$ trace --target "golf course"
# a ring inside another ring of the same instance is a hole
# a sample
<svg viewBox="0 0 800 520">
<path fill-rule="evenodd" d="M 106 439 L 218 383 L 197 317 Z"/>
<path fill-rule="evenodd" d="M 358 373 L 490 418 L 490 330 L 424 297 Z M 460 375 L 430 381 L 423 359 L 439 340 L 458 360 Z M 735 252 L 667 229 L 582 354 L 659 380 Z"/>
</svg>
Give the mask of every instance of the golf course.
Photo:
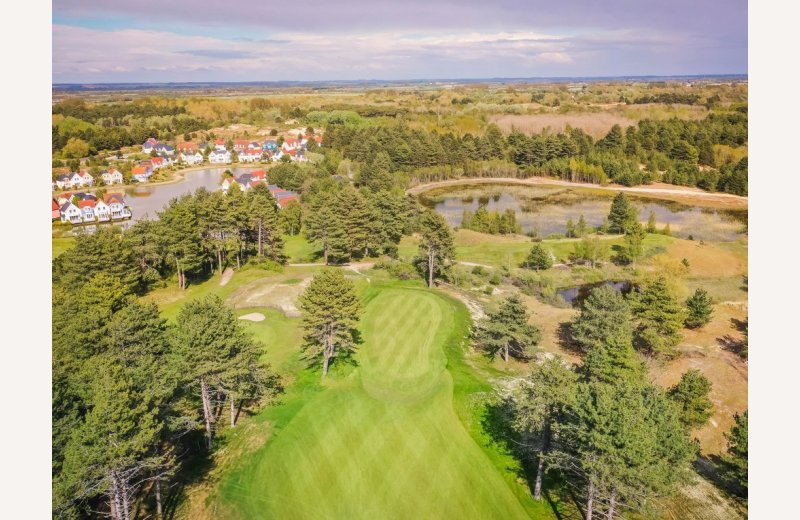
<svg viewBox="0 0 800 520">
<path fill-rule="evenodd" d="M 463 305 L 436 292 L 413 286 L 393 285 L 384 287 L 366 286 L 363 295 L 365 308 L 360 328 L 361 338 L 353 369 L 343 368 L 341 360 L 333 377 L 309 397 L 289 394 L 282 407 L 272 410 L 276 417 L 274 435 L 260 448 L 240 462 L 221 480 L 218 498 L 225 512 L 243 518 L 379 518 L 389 514 L 394 518 L 529 518 L 529 513 L 510 484 L 483 448 L 472 438 L 457 414 L 458 395 L 475 389 L 476 382 L 464 367 L 461 351 L 470 320 Z"/>
</svg>

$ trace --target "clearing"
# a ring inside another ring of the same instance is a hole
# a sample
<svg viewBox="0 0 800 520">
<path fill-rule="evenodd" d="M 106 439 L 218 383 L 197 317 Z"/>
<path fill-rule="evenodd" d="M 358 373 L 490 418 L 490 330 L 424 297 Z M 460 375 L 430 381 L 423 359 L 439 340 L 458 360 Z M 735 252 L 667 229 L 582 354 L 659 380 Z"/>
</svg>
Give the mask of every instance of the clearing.
<svg viewBox="0 0 800 520">
<path fill-rule="evenodd" d="M 477 444 L 459 418 L 458 404 L 465 391 L 463 370 L 453 373 L 450 363 L 463 367 L 458 359 L 468 324 L 467 312 L 461 304 L 434 292 L 406 285 L 365 289 L 366 306 L 360 328 L 363 341 L 356 357 L 357 369 L 337 362 L 328 380 L 315 390 L 287 397 L 284 405 L 265 411 L 275 419 L 273 437 L 222 479 L 214 510 L 245 518 L 380 518 L 388 511 L 396 518 L 527 518 L 531 512 L 540 518 L 553 517 L 549 504 L 522 504 L 527 494 L 507 469 L 507 459 L 500 463 Z"/>
</svg>

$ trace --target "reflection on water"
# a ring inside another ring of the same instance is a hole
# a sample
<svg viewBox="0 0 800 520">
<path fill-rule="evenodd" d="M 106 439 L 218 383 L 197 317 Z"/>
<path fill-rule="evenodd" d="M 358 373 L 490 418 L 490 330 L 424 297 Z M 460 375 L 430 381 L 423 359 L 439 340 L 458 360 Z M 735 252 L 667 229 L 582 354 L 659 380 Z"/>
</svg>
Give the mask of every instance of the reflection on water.
<svg viewBox="0 0 800 520">
<path fill-rule="evenodd" d="M 603 282 L 587 284 L 578 286 L 559 289 L 555 293 L 562 298 L 566 303 L 578 308 L 583 301 L 587 298 L 593 289 L 604 286 L 612 288 L 614 290 L 623 294 L 628 294 L 632 289 L 631 283 L 627 281 L 605 281 Z"/>
<path fill-rule="evenodd" d="M 215 190 L 220 186 L 222 173 L 228 168 L 236 175 L 246 172 L 249 168 L 235 168 L 217 167 L 187 172 L 184 179 L 178 183 L 151 186 L 141 185 L 125 188 L 126 200 L 132 211 L 133 215 L 131 223 L 146 217 L 152 219 L 157 218 L 157 212 L 161 212 L 171 199 L 185 194 L 194 192 L 201 187 L 211 191 Z"/>
<path fill-rule="evenodd" d="M 582 214 L 589 226 L 602 226 L 610 209 L 613 193 L 608 196 L 597 195 L 572 188 L 538 186 L 534 187 L 473 185 L 447 187 L 423 193 L 419 197 L 422 204 L 438 211 L 454 226 L 460 226 L 464 210 L 474 211 L 481 205 L 486 205 L 488 210 L 502 212 L 508 209 L 513 209 L 524 233 L 536 232 L 541 237 L 566 233 L 566 223 L 571 218 L 575 224 Z M 673 235 L 686 238 L 690 235 L 697 239 L 719 241 L 735 240 L 742 232 L 747 220 L 747 210 L 721 210 L 691 206 L 674 202 L 643 198 L 630 195 L 630 199 L 640 212 L 640 220 L 645 224 L 651 211 L 655 214 L 658 230 L 662 229 L 668 222 Z"/>
</svg>

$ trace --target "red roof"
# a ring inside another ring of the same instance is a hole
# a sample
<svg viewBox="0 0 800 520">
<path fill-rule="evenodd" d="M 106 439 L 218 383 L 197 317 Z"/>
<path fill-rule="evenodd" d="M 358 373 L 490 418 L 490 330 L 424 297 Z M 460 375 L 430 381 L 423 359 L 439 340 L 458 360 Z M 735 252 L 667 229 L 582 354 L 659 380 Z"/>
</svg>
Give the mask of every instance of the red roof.
<svg viewBox="0 0 800 520">
<path fill-rule="evenodd" d="M 114 202 L 123 203 L 123 197 L 121 194 L 117 193 L 108 193 L 104 195 L 103 199 L 106 204 L 109 204 Z"/>
<path fill-rule="evenodd" d="M 137 166 L 132 168 L 131 173 L 132 175 L 141 174 L 146 174 L 146 168 L 142 166 Z"/>
<path fill-rule="evenodd" d="M 192 150 L 196 148 L 197 146 L 196 144 L 192 142 L 186 141 L 187 142 L 182 142 L 177 144 L 177 148 L 180 150 Z"/>
<path fill-rule="evenodd" d="M 79 201 L 78 206 L 82 209 L 88 207 L 94 208 L 96 204 L 97 203 L 93 200 L 81 200 L 83 201 Z"/>
<path fill-rule="evenodd" d="M 282 199 L 278 201 L 279 207 L 284 208 L 289 202 L 293 201 L 297 202 L 300 200 L 295 196 L 291 196 L 293 197 L 287 197 Z"/>
<path fill-rule="evenodd" d="M 298 140 L 290 137 L 291 138 L 285 138 L 284 142 L 288 144 L 294 144 L 298 143 Z"/>
<path fill-rule="evenodd" d="M 260 169 L 250 172 L 251 177 L 256 178 L 265 179 L 266 177 L 266 171 L 263 169 Z"/>
<path fill-rule="evenodd" d="M 165 161 L 164 158 L 160 157 L 156 157 L 151 159 L 150 158 L 150 163 L 153 164 L 160 164 L 164 162 Z"/>
<path fill-rule="evenodd" d="M 60 207 L 58 203 L 57 203 L 55 199 L 52 199 L 52 211 L 59 210 Z"/>
<path fill-rule="evenodd" d="M 216 139 L 214 144 L 221 145 L 225 144 L 225 141 L 222 139 Z"/>
</svg>

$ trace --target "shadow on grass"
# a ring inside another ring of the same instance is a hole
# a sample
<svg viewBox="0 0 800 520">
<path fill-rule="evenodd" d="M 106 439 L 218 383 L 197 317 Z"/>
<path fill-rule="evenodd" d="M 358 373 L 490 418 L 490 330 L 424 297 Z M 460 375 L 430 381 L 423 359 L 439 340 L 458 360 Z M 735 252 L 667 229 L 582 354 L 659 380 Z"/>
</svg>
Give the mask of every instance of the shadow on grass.
<svg viewBox="0 0 800 520">
<path fill-rule="evenodd" d="M 531 448 L 532 442 L 525 439 L 512 427 L 513 415 L 513 402 L 506 397 L 497 401 L 486 404 L 481 415 L 481 427 L 489 435 L 491 442 L 502 451 L 509 454 L 518 462 L 517 466 L 505 468 L 514 473 L 515 477 L 525 481 L 529 494 L 533 497 L 538 462 L 538 458 Z M 568 488 L 567 484 L 556 471 L 546 471 L 542 487 L 542 497 L 549 505 L 555 517 L 559 520 L 577 520 L 583 518 L 579 502 Z"/>
<path fill-rule="evenodd" d="M 747 358 L 747 341 L 748 321 L 731 318 L 731 327 L 744 335 L 743 337 L 737 338 L 727 334 L 721 337 L 717 338 L 717 341 L 723 349 L 736 354 L 746 360 Z"/>
<path fill-rule="evenodd" d="M 741 502 L 747 500 L 747 489 L 741 486 L 732 476 L 732 467 L 720 455 L 712 455 L 707 457 L 700 454 L 693 463 L 693 467 L 698 474 L 713 484 L 723 495 L 732 500 Z"/>
</svg>

